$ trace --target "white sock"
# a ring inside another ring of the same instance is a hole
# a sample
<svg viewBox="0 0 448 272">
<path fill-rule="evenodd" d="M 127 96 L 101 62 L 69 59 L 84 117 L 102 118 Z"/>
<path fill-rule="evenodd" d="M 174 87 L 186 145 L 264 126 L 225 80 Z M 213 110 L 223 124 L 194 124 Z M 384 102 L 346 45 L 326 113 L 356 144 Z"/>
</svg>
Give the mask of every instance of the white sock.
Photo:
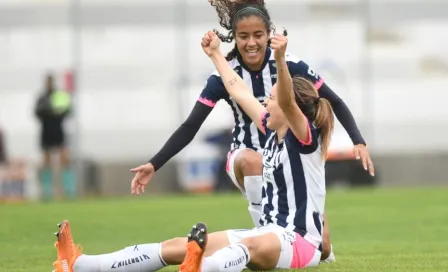
<svg viewBox="0 0 448 272">
<path fill-rule="evenodd" d="M 244 176 L 244 185 L 247 199 L 249 203 L 248 209 L 255 226 L 260 228 L 260 220 L 262 216 L 262 204 L 261 206 L 262 198 L 262 189 L 263 187 L 262 176 Z"/>
<path fill-rule="evenodd" d="M 239 272 L 243 271 L 246 267 L 250 260 L 250 256 L 248 248 L 242 244 L 234 244 L 220 250 L 216 252 L 211 256 L 205 258 L 202 265 L 202 272 Z"/>
<path fill-rule="evenodd" d="M 149 272 L 156 271 L 167 265 L 161 258 L 161 243 L 154 243 L 152 244 L 147 244 L 131 246 L 119 251 L 107 254 L 97 255 L 81 255 L 76 261 L 73 268 L 73 272 L 105 272 L 109 271 L 118 272 Z"/>
</svg>

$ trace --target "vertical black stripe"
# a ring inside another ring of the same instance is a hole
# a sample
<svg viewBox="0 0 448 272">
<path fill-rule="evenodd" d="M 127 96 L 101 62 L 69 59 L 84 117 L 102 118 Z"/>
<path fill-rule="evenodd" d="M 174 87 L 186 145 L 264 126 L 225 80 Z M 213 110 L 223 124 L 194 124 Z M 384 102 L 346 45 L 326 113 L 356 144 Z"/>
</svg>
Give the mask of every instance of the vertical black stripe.
<svg viewBox="0 0 448 272">
<path fill-rule="evenodd" d="M 243 129 L 245 132 L 243 140 L 244 145 L 248 148 L 254 149 L 254 146 L 252 142 L 252 134 L 250 128 L 252 121 L 248 115 L 244 112 L 242 108 L 238 106 L 239 107 L 241 112 L 242 112 L 242 116 L 244 121 L 244 124 Z"/>
<path fill-rule="evenodd" d="M 263 209 L 263 213 L 265 218 L 266 224 L 271 223 L 272 223 L 272 219 L 271 218 L 270 213 L 274 208 L 272 203 L 273 199 L 273 186 L 270 182 L 266 182 L 265 185 L 266 188 L 264 197 L 267 198 L 266 204 L 264 205 Z M 267 148 L 266 152 L 272 148 L 275 142 L 275 137 L 276 139 L 274 132 L 272 132 L 267 135 L 267 137 L 269 137 L 267 144 Z M 263 160 L 267 160 L 266 156 L 264 156 Z"/>
<path fill-rule="evenodd" d="M 294 184 L 294 192 L 296 209 L 296 213 L 294 217 L 294 226 L 302 232 L 302 230 L 305 234 L 307 230 L 306 225 L 307 195 L 307 189 L 303 167 L 300 155 L 294 147 L 292 143 L 289 143 L 287 138 L 285 138 L 285 142 L 288 148 L 287 149 L 290 161 L 291 168 L 291 172 Z"/>
<path fill-rule="evenodd" d="M 272 203 L 273 199 L 273 186 L 271 183 L 267 183 L 266 195 L 268 200 L 266 205 L 264 207 L 264 211 L 263 211 L 265 215 L 267 223 L 272 223 L 270 212 L 273 211 L 273 207 Z"/>
<path fill-rule="evenodd" d="M 232 134 L 233 138 L 233 140 L 232 142 L 234 146 L 233 148 L 236 149 L 241 145 L 241 143 L 238 139 L 238 135 L 241 133 L 241 129 L 239 125 L 239 116 L 236 109 L 233 104 L 229 97 L 224 100 L 229 104 L 233 112 L 235 125 L 234 124 L 234 129 Z"/>
<path fill-rule="evenodd" d="M 276 84 L 277 78 L 277 72 L 276 65 L 274 60 L 270 60 L 269 62 L 269 66 L 271 77 L 272 86 L 274 86 Z M 275 76 L 272 76 L 273 75 Z"/>
<path fill-rule="evenodd" d="M 277 192 L 278 198 L 277 204 L 278 208 L 278 213 L 276 216 L 278 223 L 282 226 L 287 226 L 287 218 L 289 214 L 289 208 L 287 195 L 287 191 L 286 182 L 283 170 L 283 164 L 279 164 L 277 168 L 274 173 L 274 179 L 279 192 Z M 275 157 L 280 155 L 281 152 L 284 148 L 284 143 L 282 143 L 277 146 L 276 152 L 275 150 L 276 155 Z"/>
<path fill-rule="evenodd" d="M 225 100 L 229 105 L 231 108 L 233 112 L 235 125 L 234 126 L 234 130 L 232 136 L 233 136 L 233 140 L 232 142 L 234 146 L 233 145 L 233 149 L 238 149 L 241 144 L 242 143 L 238 140 L 238 136 L 241 132 L 241 129 L 239 120 L 239 116 L 237 110 L 234 106 L 232 101 L 229 96 L 226 97 Z M 233 68 L 236 73 L 241 77 L 242 77 L 242 67 L 240 66 L 235 66 L 237 67 Z"/>
<path fill-rule="evenodd" d="M 322 228 L 320 220 L 320 214 L 317 212 L 313 212 L 313 218 L 315 226 L 318 231 L 321 236 L 322 234 Z"/>
</svg>

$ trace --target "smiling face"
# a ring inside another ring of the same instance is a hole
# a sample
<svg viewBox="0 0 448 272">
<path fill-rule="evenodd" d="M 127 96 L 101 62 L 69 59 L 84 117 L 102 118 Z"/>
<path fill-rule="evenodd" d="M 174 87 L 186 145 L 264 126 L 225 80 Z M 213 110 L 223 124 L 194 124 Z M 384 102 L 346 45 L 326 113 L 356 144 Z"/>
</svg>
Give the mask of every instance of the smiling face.
<svg viewBox="0 0 448 272">
<path fill-rule="evenodd" d="M 269 97 L 265 100 L 264 104 L 266 108 L 266 110 L 269 114 L 266 125 L 269 129 L 276 130 L 277 130 L 283 127 L 287 124 L 287 121 L 283 112 L 278 104 L 277 99 L 277 85 L 275 84 L 272 89 Z"/>
<path fill-rule="evenodd" d="M 253 15 L 249 15 L 251 16 L 244 17 L 237 22 L 235 26 L 235 41 L 239 52 L 245 64 L 252 70 L 256 71 L 260 69 L 263 63 L 265 56 L 268 42 L 269 38 L 269 30 L 268 26 L 264 20 L 259 16 Z"/>
</svg>

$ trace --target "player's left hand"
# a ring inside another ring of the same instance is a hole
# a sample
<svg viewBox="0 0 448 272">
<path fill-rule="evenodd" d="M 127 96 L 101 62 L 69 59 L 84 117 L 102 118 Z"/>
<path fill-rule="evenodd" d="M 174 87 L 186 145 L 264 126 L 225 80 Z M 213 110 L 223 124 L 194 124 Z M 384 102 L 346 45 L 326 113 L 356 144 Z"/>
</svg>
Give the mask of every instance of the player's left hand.
<svg viewBox="0 0 448 272">
<path fill-rule="evenodd" d="M 286 50 L 288 42 L 288 38 L 282 34 L 276 33 L 271 40 L 271 44 L 270 45 L 271 47 L 274 51 L 274 58 L 277 60 L 285 57 Z"/>
<path fill-rule="evenodd" d="M 368 171 L 371 176 L 374 176 L 374 166 L 370 156 L 369 152 L 367 148 L 364 144 L 359 144 L 354 146 L 353 150 L 355 157 L 357 160 L 361 160 L 363 167 L 366 171 Z"/>
</svg>

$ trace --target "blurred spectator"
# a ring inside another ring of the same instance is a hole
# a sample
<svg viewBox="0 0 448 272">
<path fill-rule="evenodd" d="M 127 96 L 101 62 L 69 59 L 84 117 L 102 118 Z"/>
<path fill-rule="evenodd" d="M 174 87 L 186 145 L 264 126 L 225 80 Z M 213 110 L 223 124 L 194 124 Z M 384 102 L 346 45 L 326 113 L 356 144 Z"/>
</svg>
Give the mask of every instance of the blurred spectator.
<svg viewBox="0 0 448 272">
<path fill-rule="evenodd" d="M 36 103 L 35 109 L 35 113 L 41 125 L 40 143 L 43 153 L 43 165 L 39 175 L 44 199 L 49 199 L 53 197 L 54 182 L 52 169 L 51 156 L 53 152 L 57 153 L 62 172 L 61 178 L 65 196 L 74 197 L 76 193 L 76 186 L 73 171 L 70 166 L 69 150 L 66 146 L 63 123 L 70 111 L 71 105 L 71 101 L 69 93 L 63 90 L 57 90 L 54 80 L 53 74 L 47 74 L 43 93 L 39 97 Z"/>
<path fill-rule="evenodd" d="M 6 163 L 6 150 L 4 137 L 2 129 L 0 127 L 0 164 L 2 164 Z"/>
<path fill-rule="evenodd" d="M 26 180 L 26 165 L 25 161 L 17 159 L 12 159 L 7 157 L 6 152 L 5 135 L 0 127 L 0 201 L 23 201 L 26 197 L 25 186 Z"/>
</svg>

